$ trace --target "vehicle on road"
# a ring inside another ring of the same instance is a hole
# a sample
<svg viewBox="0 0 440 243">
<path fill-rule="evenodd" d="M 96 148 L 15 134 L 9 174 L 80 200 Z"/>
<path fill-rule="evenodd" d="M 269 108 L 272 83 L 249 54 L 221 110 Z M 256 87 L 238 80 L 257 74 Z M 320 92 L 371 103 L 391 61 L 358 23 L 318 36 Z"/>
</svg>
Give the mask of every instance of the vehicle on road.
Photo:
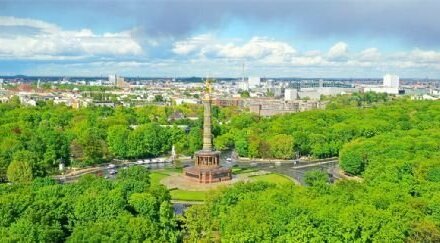
<svg viewBox="0 0 440 243">
<path fill-rule="evenodd" d="M 113 164 L 109 164 L 107 167 L 108 169 L 112 169 L 116 167 L 117 166 Z"/>
</svg>

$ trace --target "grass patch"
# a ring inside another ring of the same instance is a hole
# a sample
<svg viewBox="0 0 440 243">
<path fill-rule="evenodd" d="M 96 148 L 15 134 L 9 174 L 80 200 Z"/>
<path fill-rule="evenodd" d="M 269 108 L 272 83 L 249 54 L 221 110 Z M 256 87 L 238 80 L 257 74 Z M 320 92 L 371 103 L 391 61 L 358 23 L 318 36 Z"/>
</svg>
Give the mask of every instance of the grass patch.
<svg viewBox="0 0 440 243">
<path fill-rule="evenodd" d="M 293 182 L 291 179 L 284 175 L 272 173 L 269 174 L 252 176 L 252 180 L 257 181 L 261 181 L 278 184 L 282 184 L 293 183 Z"/>
<path fill-rule="evenodd" d="M 209 191 L 188 191 L 177 189 L 175 189 L 170 191 L 171 197 L 173 200 L 192 201 L 202 201 L 205 199 L 208 192 Z"/>
<path fill-rule="evenodd" d="M 201 201 L 205 200 L 207 193 L 207 191 L 188 191 L 179 189 L 175 188 L 177 189 L 171 189 L 170 192 L 171 197 L 173 200 L 190 201 Z M 159 185 L 161 180 L 169 176 L 174 173 L 180 173 L 182 172 L 182 168 L 164 168 L 166 169 L 155 170 L 151 171 L 150 176 L 151 184 L 154 185 Z"/>
<path fill-rule="evenodd" d="M 182 168 L 166 168 L 164 169 L 156 170 L 152 170 L 150 174 L 150 176 L 151 184 L 156 185 L 160 184 L 160 181 L 164 178 L 172 174 L 173 173 L 180 173 L 182 172 Z"/>
<path fill-rule="evenodd" d="M 169 176 L 168 174 L 154 171 L 150 173 L 150 180 L 152 185 L 159 185 L 161 180 L 164 178 Z"/>
<path fill-rule="evenodd" d="M 236 175 L 241 174 L 254 172 L 258 171 L 258 169 L 252 168 L 239 168 L 236 167 L 232 168 L 232 173 Z"/>
</svg>

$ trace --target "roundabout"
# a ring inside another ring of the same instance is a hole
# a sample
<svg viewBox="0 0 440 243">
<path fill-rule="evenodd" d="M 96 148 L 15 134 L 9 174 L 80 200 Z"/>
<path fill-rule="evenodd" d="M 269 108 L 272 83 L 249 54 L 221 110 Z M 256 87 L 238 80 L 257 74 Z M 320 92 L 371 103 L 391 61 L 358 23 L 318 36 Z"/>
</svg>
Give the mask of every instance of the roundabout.
<svg viewBox="0 0 440 243">
<path fill-rule="evenodd" d="M 182 174 L 180 169 L 174 169 L 171 168 L 167 169 L 155 170 L 151 172 L 151 184 L 161 184 L 171 191 L 170 193 L 172 200 L 179 201 L 203 201 L 206 199 L 207 195 L 218 190 L 221 190 L 237 183 L 247 183 L 260 181 L 277 184 L 285 184 L 290 183 L 295 184 L 296 182 L 289 177 L 281 174 L 260 170 L 256 171 L 252 170 L 238 170 L 234 171 L 231 180 L 208 184 L 202 184 L 190 179 Z"/>
</svg>

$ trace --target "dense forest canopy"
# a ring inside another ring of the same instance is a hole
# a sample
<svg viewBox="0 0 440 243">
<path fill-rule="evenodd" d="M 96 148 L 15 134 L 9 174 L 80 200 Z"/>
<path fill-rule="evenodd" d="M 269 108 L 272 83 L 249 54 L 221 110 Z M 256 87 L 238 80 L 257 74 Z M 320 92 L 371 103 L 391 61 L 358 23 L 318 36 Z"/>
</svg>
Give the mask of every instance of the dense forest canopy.
<svg viewBox="0 0 440 243">
<path fill-rule="evenodd" d="M 201 114 L 201 107 L 195 106 L 185 106 L 171 107 L 151 106 L 136 108 L 117 107 L 116 109 L 97 107 L 84 108 L 77 110 L 61 105 L 54 105 L 50 103 L 41 103 L 36 107 L 21 106 L 17 101 L 5 104 L 0 104 L 0 181 L 5 181 L 9 172 L 12 180 L 30 180 L 36 177 L 42 177 L 56 172 L 59 163 L 74 166 L 92 165 L 109 161 L 113 158 L 129 159 L 153 157 L 170 152 L 172 144 L 176 145 L 178 152 L 184 154 L 191 154 L 199 148 L 200 129 L 201 125 L 200 120 L 193 121 L 188 119 L 174 120 L 167 119 L 174 113 L 182 113 L 186 117 L 197 116 Z M 29 173 L 18 174 L 14 172 L 15 168 L 22 168 Z M 185 131 L 175 125 L 189 125 L 189 132 Z M 168 125 L 166 128 L 160 125 Z"/>
<path fill-rule="evenodd" d="M 204 205 L 193 206 L 186 214 L 186 235 L 189 241 L 211 240 L 220 237 L 223 242 L 440 242 L 440 131 L 438 127 L 425 130 L 397 130 L 370 138 L 362 138 L 345 145 L 341 152 L 341 166 L 352 173 L 362 174 L 362 182 L 343 180 L 332 185 L 326 184 L 325 174 L 317 172 L 306 178 L 309 187 L 278 185 L 260 183 L 237 185 L 215 195 Z"/>
<path fill-rule="evenodd" d="M 39 178 L 30 183 L 23 183 L 11 185 L 5 184 L 0 185 L 0 238 L 2 242 L 141 242 L 145 241 L 156 242 L 177 242 L 180 237 L 173 211 L 168 190 L 164 186 L 150 185 L 149 174 L 148 170 L 142 167 L 130 167 L 120 172 L 115 180 L 108 180 L 94 176 L 84 176 L 78 182 L 70 184 L 59 184 L 48 178 Z"/>
</svg>

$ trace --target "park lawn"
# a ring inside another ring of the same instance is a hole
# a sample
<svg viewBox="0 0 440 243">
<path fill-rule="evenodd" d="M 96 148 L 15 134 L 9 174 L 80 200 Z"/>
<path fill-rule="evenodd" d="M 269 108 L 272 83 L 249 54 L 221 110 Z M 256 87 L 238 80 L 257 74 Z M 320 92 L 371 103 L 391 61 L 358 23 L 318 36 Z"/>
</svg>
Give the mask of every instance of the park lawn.
<svg viewBox="0 0 440 243">
<path fill-rule="evenodd" d="M 166 168 L 158 170 L 159 171 L 167 174 L 174 173 L 182 173 L 183 169 L 184 168 L 176 168 L 172 167 L 170 168 Z"/>
<path fill-rule="evenodd" d="M 162 172 L 156 171 L 153 172 L 151 172 L 150 175 L 151 184 L 154 185 L 159 185 L 161 180 L 164 178 L 169 176 L 170 175 Z"/>
<path fill-rule="evenodd" d="M 208 191 L 188 191 L 177 189 L 175 189 L 170 191 L 171 197 L 172 200 L 191 201 L 201 201 L 205 200 Z"/>
<path fill-rule="evenodd" d="M 189 191 L 178 189 L 171 189 L 170 193 L 172 200 L 191 201 L 201 201 L 205 200 L 206 195 L 208 191 Z M 169 176 L 173 173 L 181 173 L 183 169 L 179 168 L 167 168 L 165 169 L 155 170 L 151 171 L 150 176 L 151 184 L 154 185 L 159 185 L 161 180 Z"/>
<path fill-rule="evenodd" d="M 172 174 L 170 173 L 181 173 L 183 169 L 179 168 L 164 168 L 166 169 L 155 170 L 151 171 L 150 176 L 151 184 L 156 185 L 160 184 L 160 181 L 164 178 L 170 175 Z"/>
<path fill-rule="evenodd" d="M 293 181 L 286 176 L 279 174 L 273 173 L 269 173 L 271 174 L 253 176 L 251 177 L 250 178 L 255 181 L 261 181 L 273 183 L 278 184 L 282 184 L 293 183 Z"/>
</svg>

